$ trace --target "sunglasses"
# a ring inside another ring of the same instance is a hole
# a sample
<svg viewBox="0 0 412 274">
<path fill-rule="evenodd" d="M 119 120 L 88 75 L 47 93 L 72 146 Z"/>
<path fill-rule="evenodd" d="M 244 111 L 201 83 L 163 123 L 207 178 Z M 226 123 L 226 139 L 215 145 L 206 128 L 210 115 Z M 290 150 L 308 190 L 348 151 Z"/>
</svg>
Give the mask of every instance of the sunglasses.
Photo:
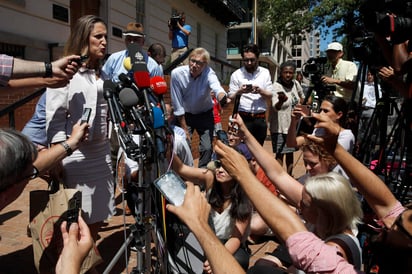
<svg viewBox="0 0 412 274">
<path fill-rule="evenodd" d="M 215 168 L 221 168 L 222 166 L 222 164 L 220 160 L 215 160 L 214 162 Z"/>
<path fill-rule="evenodd" d="M 199 66 L 203 66 L 205 63 L 205 62 L 198 60 L 192 59 L 188 60 L 193 64 L 195 64 Z"/>
</svg>

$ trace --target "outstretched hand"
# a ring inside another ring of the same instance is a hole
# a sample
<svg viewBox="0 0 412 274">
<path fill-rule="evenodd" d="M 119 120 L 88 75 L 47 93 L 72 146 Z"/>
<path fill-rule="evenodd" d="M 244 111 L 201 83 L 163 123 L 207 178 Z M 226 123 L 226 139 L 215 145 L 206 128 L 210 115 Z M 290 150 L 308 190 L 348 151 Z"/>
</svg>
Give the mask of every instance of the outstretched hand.
<svg viewBox="0 0 412 274">
<path fill-rule="evenodd" d="M 76 55 L 71 55 L 59 59 L 53 62 L 52 61 L 53 76 L 62 78 L 66 78 L 69 81 L 78 70 L 79 67 L 77 63 L 72 60 L 74 60 L 80 58 L 80 56 Z"/>
<path fill-rule="evenodd" d="M 200 187 L 195 185 L 190 182 L 186 182 L 187 187 L 185 195 L 183 204 L 180 206 L 175 206 L 169 203 L 166 208 L 170 212 L 174 214 L 182 220 L 193 232 L 196 228 L 208 225 L 208 219 L 211 207 L 206 198 L 204 192 L 201 192 Z"/>
<path fill-rule="evenodd" d="M 240 176 L 242 171 L 250 171 L 249 165 L 245 157 L 240 153 L 218 140 L 214 148 L 216 153 L 217 153 L 222 164 L 224 168 L 232 177 L 236 179 Z"/>
<path fill-rule="evenodd" d="M 338 138 L 341 128 L 339 124 L 332 121 L 327 115 L 323 114 L 314 113 L 311 115 L 319 121 L 315 124 L 315 128 L 323 128 L 322 135 L 305 135 L 305 139 L 306 138 L 318 144 L 323 146 L 328 152 L 332 154 L 335 150 Z"/>
</svg>

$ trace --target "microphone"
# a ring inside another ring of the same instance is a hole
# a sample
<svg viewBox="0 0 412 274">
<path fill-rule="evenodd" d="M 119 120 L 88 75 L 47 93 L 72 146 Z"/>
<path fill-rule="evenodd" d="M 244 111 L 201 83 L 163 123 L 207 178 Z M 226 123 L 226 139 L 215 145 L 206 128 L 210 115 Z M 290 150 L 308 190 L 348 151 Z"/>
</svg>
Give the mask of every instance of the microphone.
<svg viewBox="0 0 412 274">
<path fill-rule="evenodd" d="M 132 69 L 131 59 L 130 57 L 126 57 L 123 62 L 123 65 L 126 70 L 129 71 Z"/>
<path fill-rule="evenodd" d="M 150 101 L 148 95 L 148 88 L 150 88 L 150 78 L 145 61 L 144 60 L 142 55 L 142 59 L 137 58 L 133 65 L 133 79 L 138 89 L 142 92 L 146 109 L 149 116 L 150 122 L 153 123 L 153 117 L 151 111 Z M 139 53 L 135 55 L 139 56 Z"/>
<path fill-rule="evenodd" d="M 113 95 L 116 88 L 115 84 L 110 80 L 105 80 L 103 84 L 103 95 L 109 106 L 110 115 L 114 124 L 119 124 L 120 122 L 120 126 L 123 127 L 125 126 L 125 123 L 122 118 L 123 116 L 117 101 L 114 97 Z"/>
<path fill-rule="evenodd" d="M 138 105 L 139 101 L 140 101 L 139 98 L 134 90 L 130 88 L 124 88 L 120 91 L 119 96 L 120 101 L 124 107 L 132 107 Z"/>
<path fill-rule="evenodd" d="M 167 91 L 167 84 L 163 77 L 159 76 L 155 76 L 150 79 L 150 88 L 152 89 L 153 93 L 159 96 L 165 94 Z"/>
<path fill-rule="evenodd" d="M 140 127 L 151 144 L 154 144 L 153 139 L 143 120 L 142 116 L 136 108 L 136 106 L 139 102 L 139 98 L 134 90 L 130 88 L 124 88 L 119 94 L 119 99 L 122 105 L 129 109 L 132 116 L 135 122 L 139 123 Z"/>
</svg>

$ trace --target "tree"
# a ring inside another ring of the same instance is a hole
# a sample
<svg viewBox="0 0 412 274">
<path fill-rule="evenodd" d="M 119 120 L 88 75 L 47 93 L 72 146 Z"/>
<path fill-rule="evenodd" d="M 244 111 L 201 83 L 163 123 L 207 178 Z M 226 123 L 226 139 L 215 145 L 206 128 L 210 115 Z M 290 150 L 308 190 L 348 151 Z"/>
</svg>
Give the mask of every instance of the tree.
<svg viewBox="0 0 412 274">
<path fill-rule="evenodd" d="M 352 34 L 354 26 L 359 22 L 359 14 L 358 10 L 361 5 L 362 0 L 280 0 L 259 0 L 258 11 L 259 17 L 263 20 L 265 32 L 272 34 L 277 34 L 283 37 L 288 36 L 298 35 L 303 31 L 309 31 L 318 28 L 323 38 L 327 36 L 330 27 L 339 25 L 333 32 L 333 38 L 348 36 L 347 41 L 351 46 L 352 40 L 349 35 Z"/>
</svg>

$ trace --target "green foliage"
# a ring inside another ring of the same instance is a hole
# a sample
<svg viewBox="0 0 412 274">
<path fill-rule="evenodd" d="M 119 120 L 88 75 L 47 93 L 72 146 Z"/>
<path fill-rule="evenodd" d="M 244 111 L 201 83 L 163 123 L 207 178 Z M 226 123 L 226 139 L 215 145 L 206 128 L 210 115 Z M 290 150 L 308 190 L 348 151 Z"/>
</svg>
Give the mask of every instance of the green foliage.
<svg viewBox="0 0 412 274">
<path fill-rule="evenodd" d="M 337 24 L 341 26 L 336 29 L 333 34 L 336 37 L 344 35 L 348 35 L 352 27 L 356 20 L 361 0 L 271 0 L 260 0 L 258 3 L 258 12 L 260 21 L 263 21 L 265 32 L 272 34 L 279 34 L 283 36 L 297 35 L 304 31 L 309 31 L 313 29 L 318 29 L 324 38 L 328 33 L 328 29 Z"/>
</svg>

